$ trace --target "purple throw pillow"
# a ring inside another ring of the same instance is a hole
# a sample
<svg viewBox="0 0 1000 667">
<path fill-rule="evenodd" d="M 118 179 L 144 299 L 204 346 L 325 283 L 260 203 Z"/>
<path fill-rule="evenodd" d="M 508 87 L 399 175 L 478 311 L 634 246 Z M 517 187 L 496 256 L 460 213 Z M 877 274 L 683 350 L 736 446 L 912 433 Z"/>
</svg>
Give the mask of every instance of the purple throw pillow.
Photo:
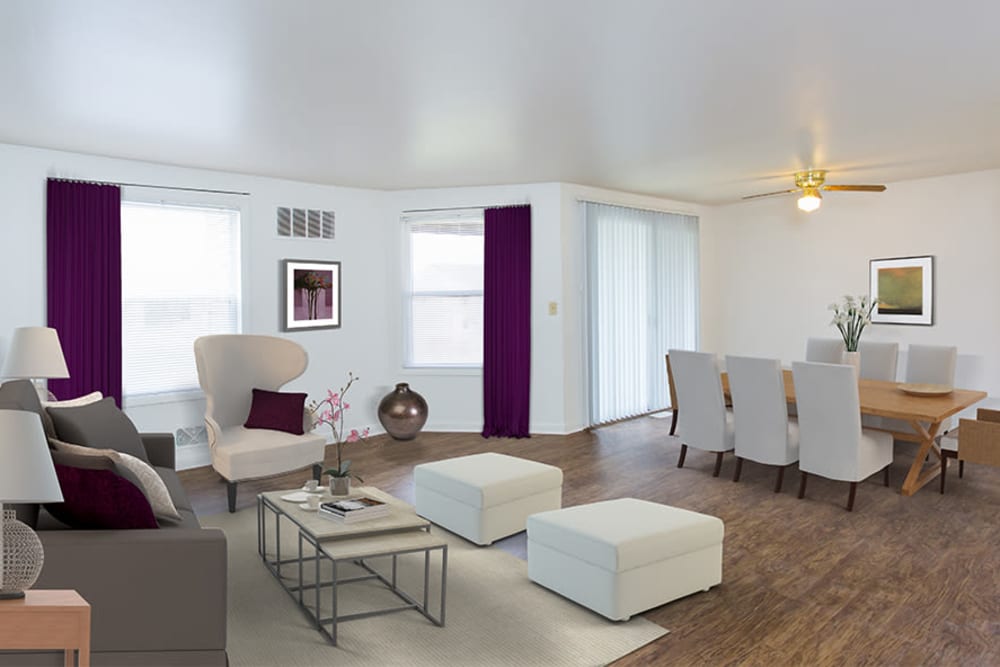
<svg viewBox="0 0 1000 667">
<path fill-rule="evenodd" d="M 304 432 L 304 407 L 307 393 L 287 393 L 270 391 L 254 388 L 252 392 L 252 402 L 249 415 L 244 425 L 246 428 L 278 430 L 301 436 Z"/>
<path fill-rule="evenodd" d="M 51 515 L 72 528 L 81 529 L 154 529 L 159 527 L 148 500 L 136 486 L 109 470 L 88 469 L 56 464 L 55 469 L 64 499 L 63 503 L 52 503 L 44 505 Z"/>
</svg>

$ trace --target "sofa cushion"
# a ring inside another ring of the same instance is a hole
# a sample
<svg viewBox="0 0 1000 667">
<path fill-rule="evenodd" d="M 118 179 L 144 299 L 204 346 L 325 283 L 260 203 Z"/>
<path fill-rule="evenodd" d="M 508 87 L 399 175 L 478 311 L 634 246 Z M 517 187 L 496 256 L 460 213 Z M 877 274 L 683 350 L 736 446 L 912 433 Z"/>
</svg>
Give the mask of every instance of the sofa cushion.
<svg viewBox="0 0 1000 667">
<path fill-rule="evenodd" d="M 180 522 L 181 518 L 173 504 L 170 492 L 159 474 L 148 464 L 131 455 L 109 449 L 99 449 L 66 443 L 54 438 L 49 441 L 58 452 L 72 454 L 83 459 L 89 458 L 110 460 L 119 474 L 124 473 L 142 492 L 152 509 L 155 516 L 159 519 Z"/>
<path fill-rule="evenodd" d="M 181 518 L 180 522 L 172 522 L 161 525 L 161 528 L 168 529 L 175 528 L 193 530 L 201 529 L 201 526 L 196 515 L 193 510 L 178 510 Z"/>
<path fill-rule="evenodd" d="M 56 435 L 51 418 L 42 406 L 35 387 L 30 380 L 21 379 L 8 381 L 0 385 L 0 404 L 4 405 L 4 409 L 19 409 L 33 412 L 39 415 L 47 436 Z"/>
<path fill-rule="evenodd" d="M 167 489 L 174 506 L 180 512 L 184 510 L 192 511 L 193 507 L 182 485 L 178 475 L 174 469 L 170 468 L 154 466 L 154 469 L 164 483 Z"/>
<path fill-rule="evenodd" d="M 74 444 L 101 449 L 107 448 L 133 456 L 148 464 L 149 461 L 140 437 L 133 423 L 116 405 L 113 398 L 108 397 L 90 404 L 76 407 L 52 408 L 48 410 L 54 424 L 57 438 L 62 441 Z"/>
<path fill-rule="evenodd" d="M 44 506 L 55 518 L 73 528 L 82 529 L 150 529 L 159 527 L 150 506 L 142 492 L 134 485 L 109 470 L 97 470 L 56 464 L 55 468 L 64 499 L 62 503 L 49 503 Z"/>
<path fill-rule="evenodd" d="M 304 407 L 307 394 L 295 392 L 277 392 L 254 388 L 252 392 L 252 401 L 250 411 L 244 426 L 250 429 L 268 429 L 281 431 L 297 435 L 304 435 Z"/>
<path fill-rule="evenodd" d="M 274 475 L 278 471 L 292 471 L 322 462 L 325 454 L 326 437 L 312 434 L 296 435 L 279 431 L 260 429 L 247 429 L 243 425 L 224 429 L 212 449 L 213 468 L 227 480 L 237 481 Z"/>
</svg>

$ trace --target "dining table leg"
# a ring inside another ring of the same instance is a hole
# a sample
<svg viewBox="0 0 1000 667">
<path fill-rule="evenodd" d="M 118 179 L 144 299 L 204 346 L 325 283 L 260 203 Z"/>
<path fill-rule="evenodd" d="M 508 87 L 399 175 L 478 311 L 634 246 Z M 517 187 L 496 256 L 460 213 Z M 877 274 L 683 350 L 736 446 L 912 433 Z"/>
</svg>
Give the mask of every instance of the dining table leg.
<svg viewBox="0 0 1000 667">
<path fill-rule="evenodd" d="M 901 491 L 903 496 L 910 496 L 940 474 L 940 460 L 943 455 L 934 440 L 940 427 L 940 422 L 931 423 L 926 429 L 920 422 L 914 420 L 909 422 L 917 435 L 921 438 L 920 447 L 903 483 Z M 925 470 L 925 462 L 933 451 L 938 460 L 931 461 L 932 465 Z"/>
</svg>

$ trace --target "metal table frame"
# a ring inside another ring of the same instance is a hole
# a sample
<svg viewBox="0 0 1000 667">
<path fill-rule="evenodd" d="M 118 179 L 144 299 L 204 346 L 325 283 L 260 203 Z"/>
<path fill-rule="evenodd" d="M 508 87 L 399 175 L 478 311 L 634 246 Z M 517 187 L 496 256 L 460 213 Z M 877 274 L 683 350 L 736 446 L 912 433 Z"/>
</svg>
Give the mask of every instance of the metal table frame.
<svg viewBox="0 0 1000 667">
<path fill-rule="evenodd" d="M 318 631 L 333 645 L 337 645 L 338 623 L 408 610 L 416 610 L 440 628 L 445 625 L 447 562 L 447 545 L 412 548 L 374 554 L 371 558 L 392 556 L 392 575 L 388 578 L 374 569 L 363 557 L 340 559 L 332 557 L 321 548 L 321 542 L 306 530 L 296 519 L 263 495 L 258 495 L 257 511 L 258 535 L 258 552 L 265 566 L 313 623 Z M 405 604 L 350 614 L 337 614 L 338 585 L 378 579 Z M 424 568 L 422 601 L 418 601 L 397 585 L 397 556 L 423 552 Z M 439 616 L 435 616 L 428 610 L 431 551 L 441 551 L 441 582 Z M 281 559 L 281 520 L 283 516 L 298 527 L 298 557 Z M 273 559 L 267 556 L 266 514 L 269 510 L 274 515 L 275 531 L 275 555 Z M 344 578 L 338 577 L 338 562 L 348 561 L 363 568 L 368 574 Z M 332 613 L 328 616 L 322 616 L 320 591 L 328 587 L 332 589 Z M 282 565 L 297 566 L 297 584 L 288 584 L 282 572 Z M 304 566 L 308 562 L 315 563 L 315 582 L 306 584 L 303 578 Z M 328 580 L 322 580 L 321 567 L 323 560 L 332 564 L 332 577 Z M 307 543 L 313 548 L 313 555 L 304 555 L 303 543 Z M 306 603 L 306 590 L 313 591 L 313 604 Z M 419 532 L 430 532 L 428 526 Z"/>
</svg>

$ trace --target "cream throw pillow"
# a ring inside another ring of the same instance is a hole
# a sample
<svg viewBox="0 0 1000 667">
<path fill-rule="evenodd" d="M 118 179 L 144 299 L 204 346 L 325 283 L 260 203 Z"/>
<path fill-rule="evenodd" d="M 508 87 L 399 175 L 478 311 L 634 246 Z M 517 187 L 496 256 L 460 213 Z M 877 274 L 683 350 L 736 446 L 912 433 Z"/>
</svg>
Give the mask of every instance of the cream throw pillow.
<svg viewBox="0 0 1000 667">
<path fill-rule="evenodd" d="M 51 437 L 48 442 L 58 451 L 84 456 L 101 456 L 109 458 L 117 465 L 129 471 L 140 482 L 140 489 L 148 500 L 156 518 L 180 522 L 182 519 L 171 499 L 166 485 L 152 467 L 137 457 L 110 449 L 99 449 L 67 443 Z"/>
<path fill-rule="evenodd" d="M 103 399 L 103 395 L 101 391 L 96 391 L 73 399 L 49 401 L 41 401 L 41 405 L 45 408 L 54 407 L 54 408 L 77 407 L 88 405 L 94 403 Z"/>
</svg>

